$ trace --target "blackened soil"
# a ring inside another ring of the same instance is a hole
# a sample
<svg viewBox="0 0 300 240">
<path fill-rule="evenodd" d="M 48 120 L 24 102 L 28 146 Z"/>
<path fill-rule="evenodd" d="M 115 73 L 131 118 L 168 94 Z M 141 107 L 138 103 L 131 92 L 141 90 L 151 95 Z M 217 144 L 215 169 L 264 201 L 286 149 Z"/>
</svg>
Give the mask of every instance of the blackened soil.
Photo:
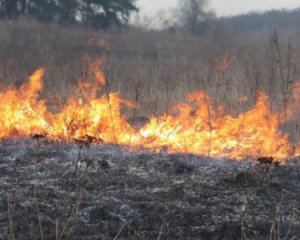
<svg viewBox="0 0 300 240">
<path fill-rule="evenodd" d="M 153 154 L 148 152 L 132 153 L 120 147 L 103 145 L 80 149 L 77 145 L 54 144 L 36 144 L 28 143 L 1 144 L 0 149 L 0 239 L 18 239 L 22 240 L 47 239 L 158 239 L 229 239 L 300 239 L 300 163 L 297 159 L 291 160 L 284 166 L 272 166 L 255 164 L 249 160 L 239 162 L 188 155 Z"/>
</svg>

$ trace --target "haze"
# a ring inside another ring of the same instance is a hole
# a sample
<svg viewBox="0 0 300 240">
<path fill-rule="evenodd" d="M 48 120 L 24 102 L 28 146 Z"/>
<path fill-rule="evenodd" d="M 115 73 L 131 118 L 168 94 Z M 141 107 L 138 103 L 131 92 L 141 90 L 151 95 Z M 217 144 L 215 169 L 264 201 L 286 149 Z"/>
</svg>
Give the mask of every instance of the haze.
<svg viewBox="0 0 300 240">
<path fill-rule="evenodd" d="M 236 0 L 211 0 L 208 8 L 212 9 L 216 12 L 217 16 L 222 16 L 235 15 L 249 12 L 258 11 L 264 11 L 274 9 L 294 9 L 300 7 L 300 3 L 299 0 L 262 0 L 258 1 Z M 138 4 L 140 8 L 141 15 L 155 15 L 158 11 L 163 10 L 167 10 L 175 8 L 179 0 L 137 0 Z"/>
</svg>

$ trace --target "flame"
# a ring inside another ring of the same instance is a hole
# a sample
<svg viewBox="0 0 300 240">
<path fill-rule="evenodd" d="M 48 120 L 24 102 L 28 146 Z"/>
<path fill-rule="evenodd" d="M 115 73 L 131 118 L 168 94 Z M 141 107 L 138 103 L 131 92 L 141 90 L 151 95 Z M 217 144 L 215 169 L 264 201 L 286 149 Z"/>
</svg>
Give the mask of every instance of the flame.
<svg viewBox="0 0 300 240">
<path fill-rule="evenodd" d="M 122 104 L 131 105 L 121 99 L 118 94 L 110 93 L 100 98 L 90 99 L 83 103 L 82 99 L 70 99 L 67 105 L 63 108 L 61 112 L 53 116 L 51 127 L 49 131 L 49 137 L 56 139 L 65 139 L 69 141 L 73 139 L 81 139 L 85 136 L 90 136 L 96 139 L 109 143 L 126 144 L 129 140 L 129 133 L 133 131 L 133 130 L 122 115 L 120 113 L 120 108 Z"/>
<path fill-rule="evenodd" d="M 189 95 L 188 99 L 194 101 L 194 107 L 190 104 L 181 104 L 176 107 L 178 114 L 175 116 L 165 115 L 159 118 L 151 118 L 151 122 L 142 129 L 141 133 L 144 145 L 148 147 L 158 149 L 162 146 L 166 146 L 170 152 L 185 152 L 216 157 L 224 156 L 233 159 L 242 159 L 248 157 L 272 156 L 278 159 L 284 159 L 292 155 L 290 143 L 288 139 L 288 135 L 283 133 L 279 129 L 279 116 L 270 112 L 267 97 L 264 93 L 260 92 L 256 105 L 251 109 L 234 117 L 229 115 L 221 116 L 211 108 L 210 99 L 205 92 L 197 92 Z"/>
<path fill-rule="evenodd" d="M 170 114 L 150 118 L 150 122 L 138 130 L 133 128 L 121 113 L 121 107 L 126 106 L 131 108 L 138 107 L 129 100 L 123 99 L 117 93 L 107 92 L 107 81 L 104 74 L 100 69 L 101 61 L 91 63 L 91 71 L 94 76 L 95 82 L 81 81 L 77 89 L 77 96 L 69 99 L 64 107 L 56 113 L 52 113 L 47 109 L 45 100 L 40 99 L 40 92 L 43 86 L 42 80 L 44 73 L 44 69 L 39 69 L 30 76 L 29 81 L 18 89 L 10 86 L 0 93 L 0 98 L 2 102 L 0 106 L 0 139 L 7 138 L 25 137 L 37 134 L 42 134 L 53 140 L 73 141 L 77 139 L 83 139 L 91 138 L 96 142 L 103 142 L 130 146 L 133 151 L 141 147 L 157 151 L 166 150 L 170 152 L 189 153 L 215 157 L 225 157 L 238 160 L 249 157 L 257 158 L 263 156 L 271 156 L 279 160 L 284 160 L 292 156 L 300 156 L 300 143 L 296 143 L 296 149 L 289 140 L 289 136 L 280 129 L 280 113 L 271 113 L 266 93 L 259 92 L 256 104 L 250 109 L 235 116 L 226 114 L 225 107 L 221 105 L 215 110 L 212 98 L 203 91 L 193 92 L 187 95 L 187 102 L 178 104 Z M 293 99 L 299 103 L 299 85 L 296 85 Z"/>
<path fill-rule="evenodd" d="M 133 130 L 129 124 L 120 112 L 121 106 L 135 107 L 135 104 L 128 100 L 122 99 L 119 94 L 106 91 L 102 97 L 97 97 L 102 87 L 108 84 L 104 74 L 101 70 L 102 62 L 100 59 L 90 63 L 90 69 L 96 80 L 92 83 L 80 82 L 77 91 L 79 98 L 73 98 L 69 99 L 67 104 L 59 113 L 52 115 L 51 126 L 48 134 L 50 138 L 57 139 L 64 139 L 71 142 L 74 139 L 83 139 L 87 136 L 91 137 L 97 141 L 102 141 L 107 143 L 122 144 L 128 143 L 130 135 Z"/>
<path fill-rule="evenodd" d="M 0 99 L 2 99 L 0 106 L 0 112 L 1 116 L 0 121 L 0 138 L 19 136 L 17 137 L 27 136 L 36 132 L 45 132 L 48 126 L 46 115 L 47 111 L 44 100 L 38 100 L 39 91 L 41 90 L 43 85 L 41 79 L 44 74 L 44 69 L 41 68 L 35 71 L 29 79 L 28 83 L 20 87 L 20 90 L 13 87 L 9 87 L 6 91 L 0 94 Z"/>
</svg>

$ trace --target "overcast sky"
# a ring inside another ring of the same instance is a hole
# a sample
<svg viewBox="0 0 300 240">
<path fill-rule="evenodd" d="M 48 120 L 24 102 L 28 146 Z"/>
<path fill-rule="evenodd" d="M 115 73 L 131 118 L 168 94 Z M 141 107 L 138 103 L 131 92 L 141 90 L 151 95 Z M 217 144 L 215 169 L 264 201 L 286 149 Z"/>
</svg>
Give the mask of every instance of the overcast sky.
<svg viewBox="0 0 300 240">
<path fill-rule="evenodd" d="M 284 8 L 289 9 L 300 7 L 300 0 L 210 0 L 209 8 L 215 10 L 218 16 L 233 15 L 241 13 L 245 13 L 253 11 L 261 11 L 273 9 L 280 9 Z M 166 10 L 170 9 L 175 8 L 178 0 L 136 0 L 140 8 L 141 15 L 154 15 L 160 10 Z"/>
</svg>

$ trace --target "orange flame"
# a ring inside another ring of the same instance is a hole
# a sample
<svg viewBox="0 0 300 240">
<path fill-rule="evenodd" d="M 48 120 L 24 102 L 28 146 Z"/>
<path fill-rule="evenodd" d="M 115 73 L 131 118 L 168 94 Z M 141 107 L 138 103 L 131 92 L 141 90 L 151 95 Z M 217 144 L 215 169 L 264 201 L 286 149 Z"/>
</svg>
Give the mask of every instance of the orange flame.
<svg viewBox="0 0 300 240">
<path fill-rule="evenodd" d="M 280 130 L 279 113 L 272 113 L 269 107 L 268 98 L 263 92 L 259 92 L 257 102 L 251 109 L 236 116 L 226 115 L 223 106 L 214 110 L 211 98 L 204 91 L 194 92 L 187 95 L 187 103 L 178 104 L 169 115 L 165 114 L 159 117 L 151 117 L 150 122 L 139 130 L 135 130 L 121 113 L 120 109 L 124 105 L 130 107 L 137 107 L 129 100 L 122 99 L 117 93 L 104 92 L 101 97 L 97 97 L 102 86 L 106 86 L 106 79 L 99 67 L 100 62 L 94 62 L 91 67 L 96 80 L 95 83 L 87 83 L 83 82 L 79 85 L 78 98 L 70 98 L 65 106 L 57 113 L 51 113 L 47 108 L 44 100 L 39 100 L 39 92 L 43 87 L 42 79 L 45 69 L 39 69 L 33 73 L 28 82 L 18 89 L 11 87 L 0 94 L 2 101 L 0 108 L 0 138 L 26 137 L 35 134 L 47 135 L 49 139 L 70 141 L 90 137 L 99 142 L 127 145 L 131 146 L 133 150 L 142 147 L 157 151 L 164 149 L 170 152 L 190 153 L 215 157 L 226 157 L 237 160 L 249 157 L 271 156 L 279 160 L 283 160 L 295 155 L 300 156 L 300 143 L 293 152 L 293 145 L 289 140 L 289 136 Z"/>
<path fill-rule="evenodd" d="M 189 95 L 189 99 L 196 99 L 196 111 L 189 105 L 180 104 L 177 108 L 179 112 L 177 116 L 169 116 L 165 115 L 159 118 L 152 118 L 150 123 L 141 130 L 141 134 L 143 137 L 143 144 L 151 148 L 159 149 L 162 146 L 166 146 L 170 152 L 186 152 L 217 157 L 225 156 L 234 159 L 240 159 L 248 157 L 272 156 L 278 159 L 284 159 L 292 155 L 291 148 L 287 135 L 283 133 L 279 130 L 279 118 L 276 114 L 272 114 L 269 109 L 267 102 L 267 98 L 264 93 L 259 93 L 259 97 L 255 106 L 246 112 L 236 117 L 230 116 L 218 117 L 217 112 L 210 108 L 209 102 L 203 99 L 210 99 L 203 91 Z"/>
<path fill-rule="evenodd" d="M 44 73 L 44 69 L 39 69 L 34 72 L 30 78 L 28 83 L 22 86 L 18 89 L 11 87 L 6 91 L 0 94 L 0 99 L 2 99 L 2 103 L 0 105 L 0 112 L 1 116 L 0 121 L 0 136 L 1 138 L 17 136 L 21 137 L 30 135 L 36 132 L 45 132 L 48 126 L 46 119 L 47 110 L 45 106 L 44 101 L 38 100 L 38 92 L 42 89 L 42 84 L 41 79 Z"/>
</svg>

